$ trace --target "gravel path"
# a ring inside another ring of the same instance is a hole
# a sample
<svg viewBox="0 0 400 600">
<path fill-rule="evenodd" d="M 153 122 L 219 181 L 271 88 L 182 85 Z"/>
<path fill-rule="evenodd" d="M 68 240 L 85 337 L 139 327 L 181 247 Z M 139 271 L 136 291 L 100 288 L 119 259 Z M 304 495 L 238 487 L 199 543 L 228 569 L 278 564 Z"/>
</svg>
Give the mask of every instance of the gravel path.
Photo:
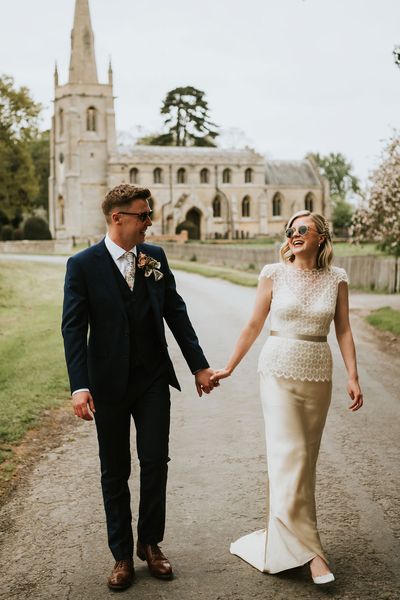
<svg viewBox="0 0 400 600">
<path fill-rule="evenodd" d="M 399 452 L 399 389 L 393 375 L 400 372 L 400 358 L 383 353 L 355 310 L 353 320 L 366 406 L 357 415 L 347 411 L 344 372 L 335 341 L 330 339 L 335 361 L 334 397 L 323 441 L 318 471 L 317 502 L 321 536 L 338 580 L 329 590 L 318 589 L 311 583 L 307 568 L 296 569 L 276 576 L 262 574 L 229 553 L 229 543 L 241 535 L 264 526 L 266 502 L 266 469 L 261 408 L 259 403 L 256 362 L 265 334 L 258 341 L 235 375 L 211 395 L 198 399 L 195 393 L 193 380 L 173 340 L 170 347 L 183 388 L 182 394 L 173 391 L 170 473 L 169 477 L 167 527 L 163 548 L 173 564 L 176 576 L 172 583 L 152 579 L 143 563 L 136 561 L 137 581 L 123 596 L 145 600 L 223 600 L 332 598 L 374 600 L 399 598 L 400 533 L 398 456 Z M 100 600 L 114 596 L 104 583 L 113 563 L 107 547 L 98 473 L 97 444 L 93 424 L 77 422 L 73 434 L 67 431 L 59 448 L 44 454 L 28 478 L 0 513 L 1 535 L 0 598 L 6 600 Z M 210 362 L 216 368 L 223 366 L 239 331 L 251 311 L 255 291 L 225 282 L 177 272 L 178 286 L 188 305 L 191 317 Z M 396 296 L 353 294 L 352 308 L 363 309 L 398 302 Z M 137 510 L 137 465 L 135 460 L 132 477 L 133 513 Z"/>
</svg>

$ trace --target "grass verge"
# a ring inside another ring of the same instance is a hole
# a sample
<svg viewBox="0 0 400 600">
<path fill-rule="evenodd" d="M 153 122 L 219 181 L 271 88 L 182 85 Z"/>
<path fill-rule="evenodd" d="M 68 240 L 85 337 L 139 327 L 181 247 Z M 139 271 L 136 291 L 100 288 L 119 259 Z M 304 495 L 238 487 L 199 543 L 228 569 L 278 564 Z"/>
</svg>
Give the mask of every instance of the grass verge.
<svg viewBox="0 0 400 600">
<path fill-rule="evenodd" d="M 213 266 L 189 261 L 171 260 L 170 263 L 171 268 L 208 277 L 223 279 L 232 283 L 249 287 L 256 287 L 258 282 L 258 274 L 235 270 L 225 267 Z"/>
<path fill-rule="evenodd" d="M 387 331 L 392 333 L 395 335 L 400 335 L 400 311 L 393 309 L 390 307 L 383 307 L 376 310 L 369 314 L 366 318 L 367 322 L 379 329 L 383 331 Z"/>
<path fill-rule="evenodd" d="M 0 473 L 0 477 L 4 480 L 10 479 L 16 466 L 13 462 L 15 445 L 23 439 L 28 430 L 38 425 L 41 417 L 49 409 L 61 406 L 69 395 L 60 330 L 60 323 L 63 282 L 65 267 L 60 265 L 1 261 L 0 267 L 0 464 L 4 463 Z"/>
</svg>

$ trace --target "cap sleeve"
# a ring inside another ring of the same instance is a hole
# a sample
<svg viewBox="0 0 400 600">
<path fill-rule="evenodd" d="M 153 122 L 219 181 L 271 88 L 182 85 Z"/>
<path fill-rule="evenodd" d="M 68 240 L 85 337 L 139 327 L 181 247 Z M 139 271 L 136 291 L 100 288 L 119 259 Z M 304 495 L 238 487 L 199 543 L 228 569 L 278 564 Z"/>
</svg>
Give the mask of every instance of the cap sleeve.
<svg viewBox="0 0 400 600">
<path fill-rule="evenodd" d="M 337 283 L 344 282 L 348 284 L 349 283 L 349 279 L 346 271 L 345 270 L 345 269 L 338 267 L 335 268 L 336 272 Z"/>
<path fill-rule="evenodd" d="M 279 268 L 279 264 L 273 263 L 275 264 L 268 264 L 263 267 L 259 275 L 258 279 L 259 281 L 263 278 L 271 278 L 273 281 L 277 271 L 277 268 Z"/>
</svg>

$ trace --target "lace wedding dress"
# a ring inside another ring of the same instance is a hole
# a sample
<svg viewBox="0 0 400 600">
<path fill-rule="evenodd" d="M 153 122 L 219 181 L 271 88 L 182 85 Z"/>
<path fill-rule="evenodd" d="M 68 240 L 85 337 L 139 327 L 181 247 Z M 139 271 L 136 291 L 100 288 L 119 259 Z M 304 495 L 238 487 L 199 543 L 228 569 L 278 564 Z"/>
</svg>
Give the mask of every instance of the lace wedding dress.
<svg viewBox="0 0 400 600">
<path fill-rule="evenodd" d="M 337 267 L 322 269 L 302 270 L 289 263 L 279 263 L 264 266 L 259 276 L 272 279 L 273 285 L 270 313 L 271 332 L 260 354 L 259 363 L 261 399 L 265 423 L 269 488 L 269 514 L 267 528 L 244 536 L 231 544 L 231 553 L 240 557 L 261 571 L 275 573 L 302 565 L 318 555 L 327 560 L 322 549 L 317 528 L 315 501 L 315 473 L 320 443 L 331 398 L 332 357 L 326 338 L 335 313 L 338 285 L 341 281 L 348 282 L 346 271 Z"/>
</svg>

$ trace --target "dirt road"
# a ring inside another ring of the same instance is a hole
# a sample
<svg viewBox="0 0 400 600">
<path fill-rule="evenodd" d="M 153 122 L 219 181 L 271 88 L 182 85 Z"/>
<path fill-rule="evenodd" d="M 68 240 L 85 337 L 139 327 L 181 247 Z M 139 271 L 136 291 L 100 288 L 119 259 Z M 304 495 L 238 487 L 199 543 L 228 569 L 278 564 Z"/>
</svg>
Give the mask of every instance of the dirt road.
<svg viewBox="0 0 400 600">
<path fill-rule="evenodd" d="M 192 378 L 175 344 L 170 346 L 184 391 L 173 395 L 167 526 L 163 548 L 173 563 L 176 576 L 172 582 L 161 582 L 150 577 L 145 566 L 136 559 L 137 581 L 123 596 L 145 600 L 244 600 L 329 598 L 374 600 L 399 598 L 400 536 L 399 503 L 399 357 L 381 350 L 372 329 L 366 328 L 354 311 L 353 321 L 366 404 L 359 414 L 349 413 L 344 385 L 345 375 L 335 340 L 330 339 L 335 361 L 334 397 L 320 455 L 317 500 L 321 537 L 338 579 L 334 587 L 324 591 L 311 584 L 307 567 L 274 576 L 262 574 L 229 553 L 229 543 L 241 535 L 264 526 L 265 520 L 266 469 L 262 418 L 258 395 L 256 360 L 266 334 L 262 335 L 235 375 L 211 395 L 197 399 Z M 60 447 L 45 454 L 22 486 L 2 510 L 0 517 L 2 537 L 0 577 L 0 598 L 6 600 L 101 600 L 113 596 L 104 583 L 113 563 L 107 547 L 99 480 L 96 438 L 93 424 L 77 422 L 74 430 L 66 432 Z M 250 313 L 255 291 L 223 282 L 178 272 L 179 289 L 187 302 L 192 319 L 212 367 L 222 367 L 241 327 Z M 355 294 L 351 305 L 360 309 L 391 303 L 398 307 L 398 297 Z M 135 461 L 132 478 L 133 513 L 137 510 L 137 466 Z"/>
</svg>

